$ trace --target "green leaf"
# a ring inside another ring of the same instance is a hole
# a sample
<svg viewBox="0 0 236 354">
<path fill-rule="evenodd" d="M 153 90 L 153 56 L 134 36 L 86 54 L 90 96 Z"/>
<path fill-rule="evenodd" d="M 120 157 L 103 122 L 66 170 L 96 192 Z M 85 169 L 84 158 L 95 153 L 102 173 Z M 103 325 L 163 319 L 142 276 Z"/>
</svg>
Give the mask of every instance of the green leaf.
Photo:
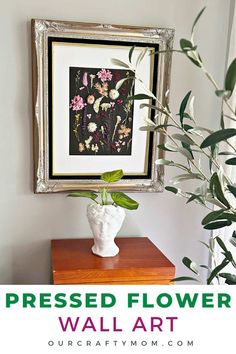
<svg viewBox="0 0 236 354">
<path fill-rule="evenodd" d="M 228 251 L 224 243 L 221 238 L 217 236 L 215 239 L 224 252 L 228 252 Z"/>
<path fill-rule="evenodd" d="M 221 114 L 220 125 L 221 129 L 225 129 L 224 115 L 222 110 Z"/>
<path fill-rule="evenodd" d="M 183 148 L 187 150 L 190 154 L 191 156 L 191 160 L 195 159 L 194 158 L 194 156 L 190 145 L 184 142 L 182 142 L 182 144 Z"/>
<path fill-rule="evenodd" d="M 216 277 L 219 272 L 229 264 L 229 261 L 225 259 L 224 258 L 223 262 L 214 269 L 213 270 L 210 275 L 207 281 L 208 286 L 210 283 L 211 285 L 212 280 Z"/>
<path fill-rule="evenodd" d="M 147 47 L 143 49 L 139 55 L 137 59 L 136 66 L 138 66 L 141 62 L 146 54 L 149 48 Z"/>
<path fill-rule="evenodd" d="M 235 198 L 236 198 L 236 187 L 231 185 L 227 185 L 228 190 L 232 193 Z"/>
<path fill-rule="evenodd" d="M 139 203 L 132 199 L 122 192 L 112 192 L 111 195 L 111 197 L 114 203 L 118 206 L 122 207 L 126 209 L 133 210 L 138 208 L 139 207 Z"/>
<path fill-rule="evenodd" d="M 216 90 L 215 93 L 217 97 L 227 97 L 228 98 L 230 96 L 231 92 L 232 91 L 222 90 Z"/>
<path fill-rule="evenodd" d="M 203 220 L 202 221 L 202 225 L 205 225 L 213 221 L 218 219 L 219 216 L 223 214 L 224 210 L 225 209 L 221 209 L 216 211 L 211 212 L 205 216 Z"/>
<path fill-rule="evenodd" d="M 125 82 L 129 80 L 134 80 L 135 78 L 136 77 L 131 77 L 132 76 L 119 80 L 116 84 L 116 88 L 115 86 L 116 90 L 119 90 L 120 88 L 123 84 Z"/>
<path fill-rule="evenodd" d="M 185 110 L 189 99 L 191 94 L 191 91 L 189 91 L 185 96 L 182 101 L 180 107 L 179 112 L 181 125 L 183 125 L 183 122 Z"/>
<path fill-rule="evenodd" d="M 178 189 L 174 187 L 170 186 L 166 186 L 165 189 L 166 190 L 175 194 L 179 193 L 178 192 Z"/>
<path fill-rule="evenodd" d="M 187 204 L 195 200 L 197 200 L 203 205 L 205 205 L 201 197 L 202 196 L 197 195 L 193 193 L 189 193 L 191 194 L 191 197 L 187 200 L 186 204 Z"/>
<path fill-rule="evenodd" d="M 223 156 L 236 156 L 236 153 L 235 152 L 223 151 L 221 152 L 219 152 L 218 155 Z"/>
<path fill-rule="evenodd" d="M 132 56 L 135 48 L 135 44 L 134 46 L 132 46 L 129 52 L 129 61 L 131 64 L 132 58 Z"/>
<path fill-rule="evenodd" d="M 204 265 L 200 265 L 200 267 L 205 269 L 208 270 L 210 269 L 208 266 Z"/>
<path fill-rule="evenodd" d="M 114 58 L 111 59 L 111 60 L 114 65 L 121 67 L 128 68 L 130 69 L 130 66 L 126 63 L 118 59 Z"/>
<path fill-rule="evenodd" d="M 193 127 L 187 124 L 183 124 L 183 127 L 185 131 L 188 131 L 193 129 Z"/>
<path fill-rule="evenodd" d="M 187 281 L 194 281 L 199 282 L 199 280 L 192 277 L 182 276 L 184 277 L 178 277 L 170 280 L 170 282 Z"/>
<path fill-rule="evenodd" d="M 178 175 L 174 177 L 173 177 L 171 181 L 172 181 L 174 185 L 175 184 L 188 180 L 197 179 L 202 179 L 201 175 L 196 173 L 187 173 L 189 174 L 184 174 Z"/>
<path fill-rule="evenodd" d="M 206 7 L 204 7 L 199 13 L 194 21 L 192 26 L 191 33 L 195 32 L 194 31 L 194 29 L 196 25 L 204 11 L 205 11 Z"/>
<path fill-rule="evenodd" d="M 231 158 L 225 161 L 226 164 L 229 165 L 236 165 L 236 156 L 235 158 Z"/>
<path fill-rule="evenodd" d="M 80 192 L 73 192 L 69 194 L 68 193 L 68 197 L 81 197 L 88 198 L 93 200 L 97 200 L 95 199 L 99 196 L 96 193 L 88 191 L 82 191 Z"/>
<path fill-rule="evenodd" d="M 225 283 L 229 285 L 236 285 L 236 275 L 235 275 L 228 273 L 220 273 L 219 276 L 226 279 Z"/>
<path fill-rule="evenodd" d="M 147 99 L 151 99 L 152 97 L 145 94 L 138 94 L 131 96 L 127 97 L 127 100 L 140 100 Z"/>
<path fill-rule="evenodd" d="M 229 226 L 233 223 L 232 222 L 227 220 L 228 221 L 224 221 L 224 220 L 222 221 L 216 221 L 208 224 L 204 226 L 204 229 L 211 230 L 213 230 L 221 228 L 228 226 Z"/>
<path fill-rule="evenodd" d="M 193 272 L 198 275 L 199 273 L 197 269 L 197 266 L 195 262 L 191 261 L 192 260 L 187 257 L 185 257 L 182 259 L 182 263 L 189 269 Z"/>
<path fill-rule="evenodd" d="M 145 125 L 147 126 L 143 126 L 138 129 L 141 131 L 146 131 L 153 132 L 157 129 L 156 128 L 155 126 Z"/>
<path fill-rule="evenodd" d="M 173 138 L 178 140 L 188 145 L 194 145 L 194 144 L 193 140 L 186 135 L 184 134 L 179 134 L 177 133 L 172 135 Z"/>
<path fill-rule="evenodd" d="M 159 144 L 161 145 L 157 145 L 157 149 L 158 148 L 161 150 L 172 152 L 171 151 L 173 152 L 173 150 L 168 149 L 165 144 Z"/>
<path fill-rule="evenodd" d="M 119 181 L 123 176 L 124 175 L 123 170 L 119 169 L 120 170 L 115 170 L 103 173 L 101 176 L 101 180 L 102 180 L 108 183 L 111 183 Z"/>
<path fill-rule="evenodd" d="M 225 198 L 221 185 L 219 178 L 216 172 L 214 172 L 210 180 L 210 189 L 213 195 L 214 196 L 229 209 L 230 209 L 230 205 L 226 198 Z"/>
<path fill-rule="evenodd" d="M 201 148 L 205 148 L 212 145 L 216 144 L 222 141 L 224 141 L 236 135 L 236 129 L 230 128 L 226 129 L 223 129 L 215 132 L 210 135 L 202 142 L 201 147 Z"/>
<path fill-rule="evenodd" d="M 155 162 L 156 165 L 169 165 L 174 164 L 174 162 L 169 160 L 163 159 L 157 159 Z"/>
<path fill-rule="evenodd" d="M 154 105 L 149 104 L 145 103 L 141 103 L 139 107 L 140 107 L 140 109 L 144 108 L 146 107 L 151 109 L 154 110 L 158 111 L 166 115 L 169 113 L 163 109 L 160 108 Z"/>
<path fill-rule="evenodd" d="M 233 222 L 236 222 L 236 214 L 228 213 L 225 212 L 223 213 L 216 219 L 221 220 L 229 220 Z"/>
<path fill-rule="evenodd" d="M 235 58 L 230 65 L 227 71 L 225 81 L 225 89 L 229 91 L 231 91 L 231 95 L 233 91 L 235 86 L 236 80 L 236 58 Z"/>
<path fill-rule="evenodd" d="M 183 51 L 185 52 L 193 49 L 193 43 L 189 40 L 185 39 L 181 38 L 183 39 L 180 39 L 180 46 L 182 50 Z"/>
<path fill-rule="evenodd" d="M 176 151 L 178 151 L 183 155 L 189 160 L 193 160 L 193 156 L 189 150 L 183 147 L 178 147 L 180 148 L 176 148 Z"/>
</svg>

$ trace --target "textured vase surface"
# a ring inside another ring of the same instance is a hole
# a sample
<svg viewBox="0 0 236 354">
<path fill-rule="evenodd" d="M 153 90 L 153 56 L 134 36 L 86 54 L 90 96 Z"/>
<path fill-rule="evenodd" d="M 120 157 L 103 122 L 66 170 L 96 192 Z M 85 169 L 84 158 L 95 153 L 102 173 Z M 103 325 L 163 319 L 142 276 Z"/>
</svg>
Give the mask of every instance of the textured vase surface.
<svg viewBox="0 0 236 354">
<path fill-rule="evenodd" d="M 123 208 L 110 205 L 89 204 L 87 208 L 87 215 L 94 239 L 94 244 L 92 248 L 92 252 L 96 255 L 103 257 L 113 257 L 119 253 L 119 249 L 114 240 L 122 225 L 125 217 L 125 212 Z"/>
</svg>

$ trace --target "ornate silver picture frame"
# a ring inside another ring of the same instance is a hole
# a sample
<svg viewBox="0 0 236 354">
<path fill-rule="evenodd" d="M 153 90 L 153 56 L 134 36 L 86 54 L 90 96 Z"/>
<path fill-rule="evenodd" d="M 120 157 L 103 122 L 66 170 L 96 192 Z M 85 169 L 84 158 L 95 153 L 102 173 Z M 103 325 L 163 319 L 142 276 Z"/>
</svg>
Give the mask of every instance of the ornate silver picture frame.
<svg viewBox="0 0 236 354">
<path fill-rule="evenodd" d="M 140 131 L 139 127 L 143 125 L 144 117 L 155 119 L 148 110 L 139 109 L 140 103 L 152 103 L 151 99 L 144 99 L 140 101 L 131 100 L 132 95 L 139 95 L 143 89 L 132 78 L 133 73 L 128 64 L 130 50 L 133 46 L 132 60 L 139 60 L 145 50 L 146 54 L 139 66 L 139 74 L 146 87 L 156 95 L 159 101 L 163 101 L 166 92 L 169 88 L 171 60 L 171 53 L 153 53 L 173 48 L 174 29 L 150 28 L 54 21 L 34 19 L 32 23 L 33 104 L 34 132 L 34 157 L 35 193 L 43 193 L 82 190 L 98 190 L 103 184 L 99 177 L 105 171 L 123 169 L 125 176 L 110 189 L 122 191 L 158 192 L 163 190 L 163 167 L 154 165 L 155 159 L 163 157 L 163 151 L 157 151 L 156 145 L 163 143 L 164 137 L 159 134 L 159 142 L 156 133 Z"/>
</svg>

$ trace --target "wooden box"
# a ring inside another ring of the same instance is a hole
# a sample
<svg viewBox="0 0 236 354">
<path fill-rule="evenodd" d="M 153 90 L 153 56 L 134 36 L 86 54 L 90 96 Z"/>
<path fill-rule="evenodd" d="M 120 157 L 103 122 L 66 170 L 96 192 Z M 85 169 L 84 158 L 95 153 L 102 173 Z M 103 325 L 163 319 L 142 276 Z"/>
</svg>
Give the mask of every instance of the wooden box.
<svg viewBox="0 0 236 354">
<path fill-rule="evenodd" d="M 93 239 L 72 239 L 52 240 L 52 256 L 53 284 L 169 284 L 170 279 L 174 278 L 175 274 L 175 267 L 157 247 L 146 237 L 125 237 L 123 238 L 116 238 L 116 242 L 120 249 L 119 254 L 114 257 L 110 257 L 104 258 L 93 255 L 91 249 L 93 243 Z"/>
</svg>

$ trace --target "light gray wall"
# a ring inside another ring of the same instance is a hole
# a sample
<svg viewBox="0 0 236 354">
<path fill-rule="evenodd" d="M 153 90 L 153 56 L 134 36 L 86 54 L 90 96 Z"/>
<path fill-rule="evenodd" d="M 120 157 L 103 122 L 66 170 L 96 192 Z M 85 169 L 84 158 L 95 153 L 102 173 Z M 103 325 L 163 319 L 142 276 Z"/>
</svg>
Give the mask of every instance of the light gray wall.
<svg viewBox="0 0 236 354">
<path fill-rule="evenodd" d="M 192 21 L 203 6 L 207 4 L 207 10 L 198 27 L 196 38 L 199 42 L 199 48 L 203 58 L 218 82 L 222 82 L 225 59 L 229 6 L 230 1 L 226 0 L 148 0 L 144 1 L 130 0 L 92 0 L 88 1 L 76 0 L 16 0 L 12 1 L 0 0 L 1 5 L 0 18 L 1 41 L 0 60 L 0 96 L 1 100 L 0 111 L 0 184 L 1 188 L 0 207 L 0 283 L 25 284 L 49 283 L 50 279 L 50 238 L 76 238 L 89 236 L 90 232 L 85 215 L 86 201 L 68 198 L 64 195 L 34 195 L 32 180 L 33 159 L 32 154 L 31 55 L 30 18 L 41 18 L 90 22 L 171 27 L 176 29 L 176 47 L 180 38 L 189 36 Z M 187 255 L 202 263 L 207 262 L 207 253 L 197 240 L 208 238 L 199 224 L 205 211 L 194 205 L 185 206 L 184 201 L 166 192 L 161 194 L 135 194 L 134 197 L 142 204 L 138 212 L 129 212 L 122 230 L 121 235 L 130 235 L 149 236 L 177 266 L 178 275 L 186 272 L 181 262 L 182 256 Z M 196 97 L 196 111 L 201 123 L 207 126 L 217 126 L 219 117 L 219 103 L 212 92 L 210 85 L 199 71 L 180 55 L 176 55 L 173 59 L 171 93 L 171 103 L 173 111 L 177 112 L 180 100 L 189 89 L 193 90 Z M 166 180 L 170 178 L 170 171 L 167 171 Z"/>
</svg>

